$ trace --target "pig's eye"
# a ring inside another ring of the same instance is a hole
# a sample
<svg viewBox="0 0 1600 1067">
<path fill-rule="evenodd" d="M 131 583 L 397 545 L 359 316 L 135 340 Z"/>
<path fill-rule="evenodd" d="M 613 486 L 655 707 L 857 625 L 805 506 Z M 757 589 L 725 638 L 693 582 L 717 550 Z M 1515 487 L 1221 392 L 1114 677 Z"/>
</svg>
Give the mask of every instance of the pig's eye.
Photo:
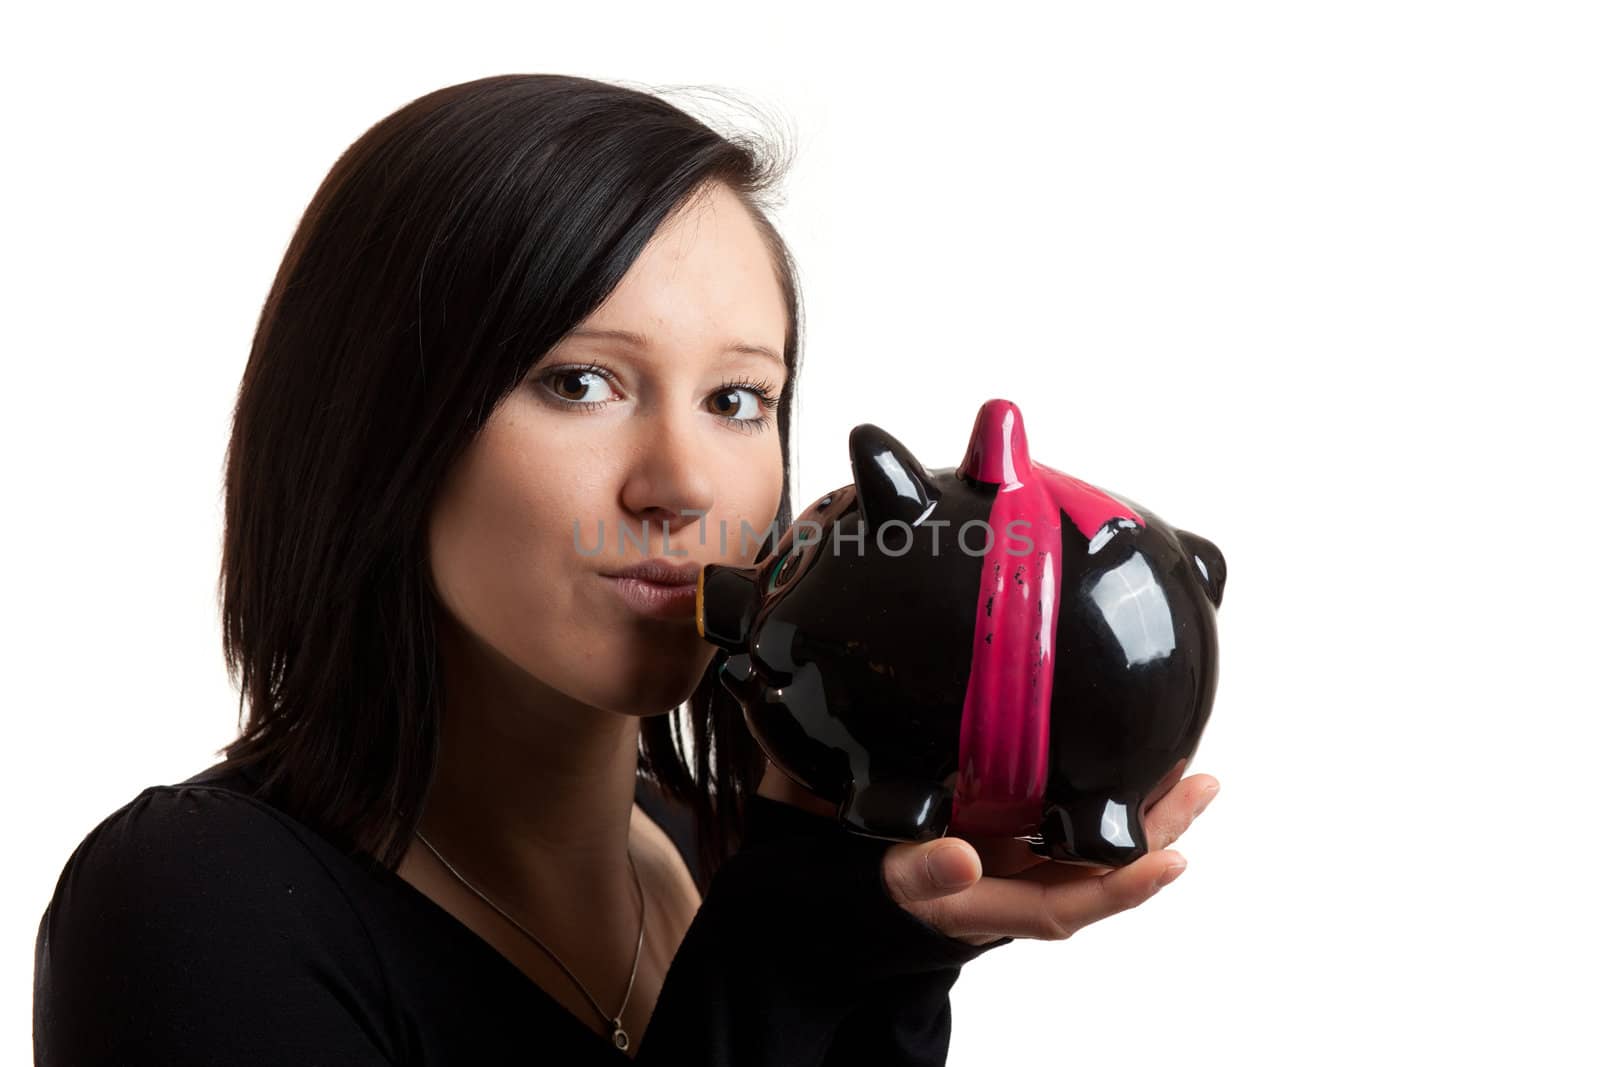
<svg viewBox="0 0 1600 1067">
<path fill-rule="evenodd" d="M 789 580 L 798 568 L 799 558 L 796 548 L 791 547 L 773 568 L 769 582 L 768 591 L 772 591 Z"/>
</svg>

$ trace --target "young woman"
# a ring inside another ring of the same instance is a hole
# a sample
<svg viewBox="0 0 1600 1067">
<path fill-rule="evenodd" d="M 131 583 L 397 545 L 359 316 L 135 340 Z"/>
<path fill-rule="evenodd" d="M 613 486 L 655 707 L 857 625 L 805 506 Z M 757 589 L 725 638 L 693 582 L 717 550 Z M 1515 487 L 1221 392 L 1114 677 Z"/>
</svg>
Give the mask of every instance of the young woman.
<svg viewBox="0 0 1600 1067">
<path fill-rule="evenodd" d="M 652 95 L 581 78 L 531 75 L 486 78 L 424 95 L 367 131 L 333 167 L 297 229 L 259 320 L 228 447 L 221 591 L 225 652 L 249 716 L 221 762 L 180 783 L 150 787 L 93 828 L 69 859 L 38 931 L 34 1043 L 39 1064 L 610 1064 L 943 1063 L 950 1033 L 948 991 L 967 960 L 1017 937 L 1055 939 L 1149 897 L 1179 864 L 1169 845 L 1201 808 L 1216 779 L 1186 778 L 1151 814 L 1152 854 L 1112 874 L 1042 862 L 1017 841 L 896 843 L 856 836 L 766 762 L 715 677 L 721 654 L 699 638 L 679 583 L 705 562 L 747 564 L 765 557 L 791 518 L 788 444 L 801 341 L 795 269 L 765 210 L 779 164 Z M 682 571 L 628 576 L 652 560 Z"/>
</svg>

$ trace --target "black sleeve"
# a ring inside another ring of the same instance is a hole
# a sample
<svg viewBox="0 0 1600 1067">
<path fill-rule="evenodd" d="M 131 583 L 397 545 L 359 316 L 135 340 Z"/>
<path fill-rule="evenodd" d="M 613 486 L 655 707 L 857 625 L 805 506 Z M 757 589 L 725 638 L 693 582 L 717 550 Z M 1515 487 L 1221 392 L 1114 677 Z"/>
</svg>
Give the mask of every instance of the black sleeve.
<svg viewBox="0 0 1600 1067">
<path fill-rule="evenodd" d="M 93 829 L 70 856 L 39 925 L 35 951 L 33 1026 L 35 1064 L 44 1067 L 116 1065 L 335 1065 L 370 1067 L 393 1062 L 383 1047 L 384 980 L 364 928 L 333 877 L 275 813 L 247 797 L 206 787 L 164 786 L 148 789 Z"/>
<path fill-rule="evenodd" d="M 875 986 L 842 1022 L 832 1042 L 823 1067 L 854 1067 L 869 1063 L 874 1067 L 941 1067 L 946 1063 L 951 1032 L 951 1013 L 948 993 L 961 972 L 955 965 L 888 980 Z"/>
<path fill-rule="evenodd" d="M 944 1064 L 950 1035 L 949 991 L 965 962 L 1012 940 L 1009 936 L 977 947 L 949 937 L 897 904 L 882 879 L 882 856 L 893 843 L 852 833 L 834 820 L 756 794 L 746 800 L 747 826 L 741 848 L 719 868 L 669 969 L 635 1061 L 642 1066 L 695 1063 L 710 1067 L 796 1067 L 866 1062 L 895 1065 Z"/>
</svg>

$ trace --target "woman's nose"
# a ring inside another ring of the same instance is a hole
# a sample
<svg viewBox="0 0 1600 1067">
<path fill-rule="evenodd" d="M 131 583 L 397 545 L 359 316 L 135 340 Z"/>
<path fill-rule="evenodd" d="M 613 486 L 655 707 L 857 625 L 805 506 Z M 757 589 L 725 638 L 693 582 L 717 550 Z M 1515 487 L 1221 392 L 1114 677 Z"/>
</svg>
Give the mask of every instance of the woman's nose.
<svg viewBox="0 0 1600 1067">
<path fill-rule="evenodd" d="M 650 534 L 659 539 L 664 529 L 675 538 L 684 528 L 701 522 L 715 500 L 712 454 L 714 441 L 697 422 L 695 412 L 667 412 L 640 419 L 641 438 L 623 487 L 622 504 L 629 514 L 648 524 Z"/>
</svg>

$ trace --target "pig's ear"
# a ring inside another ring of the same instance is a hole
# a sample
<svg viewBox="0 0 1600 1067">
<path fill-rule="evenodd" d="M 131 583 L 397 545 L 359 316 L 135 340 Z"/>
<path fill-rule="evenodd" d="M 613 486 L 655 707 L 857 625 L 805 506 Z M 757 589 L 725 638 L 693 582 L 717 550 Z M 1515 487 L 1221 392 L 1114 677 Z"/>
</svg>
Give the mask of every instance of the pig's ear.
<svg viewBox="0 0 1600 1067">
<path fill-rule="evenodd" d="M 1226 576 L 1226 563 L 1217 546 L 1209 540 L 1184 530 L 1177 529 L 1173 531 L 1185 550 L 1191 567 L 1215 608 L 1220 608 Z"/>
<path fill-rule="evenodd" d="M 916 458 L 894 437 L 873 424 L 860 424 L 852 430 L 849 439 L 851 461 L 860 509 L 866 526 L 871 530 L 895 518 L 914 526 L 929 513 L 938 496 L 930 478 Z"/>
</svg>

